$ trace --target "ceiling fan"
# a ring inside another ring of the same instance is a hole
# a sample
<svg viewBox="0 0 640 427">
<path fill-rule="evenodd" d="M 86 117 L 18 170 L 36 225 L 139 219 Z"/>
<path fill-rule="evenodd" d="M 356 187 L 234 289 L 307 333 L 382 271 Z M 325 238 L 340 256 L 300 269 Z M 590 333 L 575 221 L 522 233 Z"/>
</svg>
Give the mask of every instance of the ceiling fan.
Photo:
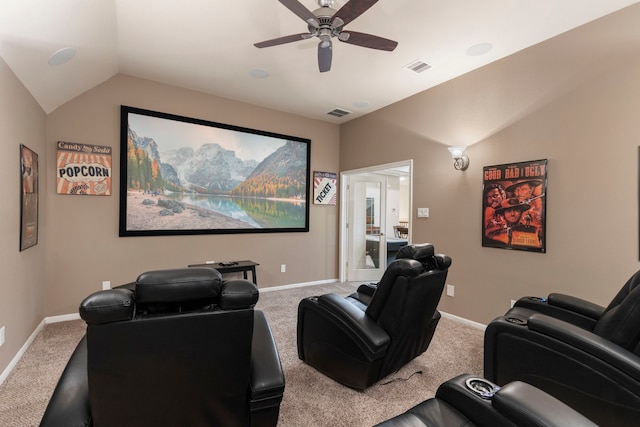
<svg viewBox="0 0 640 427">
<path fill-rule="evenodd" d="M 331 8 L 334 0 L 318 0 L 319 8 L 312 12 L 297 0 L 278 0 L 287 8 L 307 23 L 308 27 L 308 32 L 285 36 L 253 44 L 259 48 L 269 47 L 316 37 L 320 39 L 318 46 L 318 63 L 320 72 L 326 72 L 331 69 L 332 55 L 332 38 L 334 37 L 343 42 L 363 47 L 387 51 L 393 51 L 398 43 L 394 41 L 374 35 L 342 29 L 349 23 L 358 17 L 376 3 L 378 0 L 349 0 L 338 10 Z"/>
</svg>

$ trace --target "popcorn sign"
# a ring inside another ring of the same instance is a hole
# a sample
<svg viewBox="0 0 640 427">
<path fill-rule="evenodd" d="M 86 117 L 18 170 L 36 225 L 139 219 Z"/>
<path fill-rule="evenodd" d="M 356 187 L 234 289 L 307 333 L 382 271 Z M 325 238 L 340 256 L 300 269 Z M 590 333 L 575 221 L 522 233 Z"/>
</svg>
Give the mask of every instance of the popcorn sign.
<svg viewBox="0 0 640 427">
<path fill-rule="evenodd" d="M 111 195 L 112 151 L 111 147 L 59 141 L 57 145 L 57 194 L 94 195 Z"/>
</svg>

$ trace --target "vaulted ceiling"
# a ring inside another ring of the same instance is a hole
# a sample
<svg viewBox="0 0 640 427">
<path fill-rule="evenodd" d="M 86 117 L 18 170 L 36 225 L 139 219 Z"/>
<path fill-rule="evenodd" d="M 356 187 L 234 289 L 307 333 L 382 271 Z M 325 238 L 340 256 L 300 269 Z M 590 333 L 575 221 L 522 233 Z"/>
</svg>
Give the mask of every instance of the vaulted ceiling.
<svg viewBox="0 0 640 427">
<path fill-rule="evenodd" d="M 318 38 L 313 38 L 260 49 L 253 43 L 308 31 L 307 23 L 277 0 L 99 0 L 0 0 L 0 55 L 47 113 L 118 73 L 122 73 L 335 123 L 341 123 L 376 110 L 637 2 L 630 0 L 557 0 L 516 1 L 512 0 L 379 0 L 361 15 L 345 26 L 348 30 L 376 35 L 399 42 L 397 48 L 391 52 L 366 48 L 333 39 L 333 60 L 330 72 L 318 72 Z M 68 62 L 58 65 L 48 64 L 52 54 L 64 48 L 72 48 L 76 53 Z M 312 11 L 330 0 L 299 0 L 301 5 Z M 418 73 L 405 67 L 420 60 L 430 66 Z M 350 114 L 340 118 L 326 114 L 334 109 L 347 110 Z M 331 8 L 339 10 L 347 0 L 335 0 Z"/>
</svg>

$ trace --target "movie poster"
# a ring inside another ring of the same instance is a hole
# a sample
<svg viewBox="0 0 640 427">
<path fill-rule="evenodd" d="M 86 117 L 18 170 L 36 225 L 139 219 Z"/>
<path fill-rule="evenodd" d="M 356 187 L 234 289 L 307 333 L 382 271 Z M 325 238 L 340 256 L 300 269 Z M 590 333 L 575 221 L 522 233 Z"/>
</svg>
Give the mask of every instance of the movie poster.
<svg viewBox="0 0 640 427">
<path fill-rule="evenodd" d="M 107 196 L 111 194 L 112 154 L 111 147 L 58 141 L 57 146 L 57 183 L 56 190 L 57 194 L 90 195 L 98 195 Z"/>
<path fill-rule="evenodd" d="M 547 159 L 541 160 L 483 167 L 483 205 L 482 246 L 509 249 L 513 249 L 546 253 L 546 199 L 547 177 Z"/>
<path fill-rule="evenodd" d="M 20 149 L 21 195 L 21 217 L 20 240 L 20 252 L 38 244 L 38 200 L 39 188 L 38 155 L 26 146 L 21 144 Z"/>
</svg>

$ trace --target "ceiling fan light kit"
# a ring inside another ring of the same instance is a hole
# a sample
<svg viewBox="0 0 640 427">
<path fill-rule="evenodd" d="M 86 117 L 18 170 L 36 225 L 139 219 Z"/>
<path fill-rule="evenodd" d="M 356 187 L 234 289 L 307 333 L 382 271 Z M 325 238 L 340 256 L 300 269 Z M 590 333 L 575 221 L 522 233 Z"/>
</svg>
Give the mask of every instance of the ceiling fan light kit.
<svg viewBox="0 0 640 427">
<path fill-rule="evenodd" d="M 331 69 L 332 55 L 332 38 L 336 37 L 341 42 L 368 48 L 387 51 L 393 51 L 398 43 L 392 40 L 369 34 L 346 30 L 342 28 L 358 17 L 376 3 L 379 0 L 351 0 L 347 2 L 338 10 L 331 8 L 333 0 L 318 0 L 319 8 L 312 12 L 305 7 L 297 0 L 278 0 L 287 8 L 307 23 L 308 32 L 275 38 L 254 44 L 258 48 L 269 47 L 317 37 L 320 40 L 318 44 L 318 64 L 320 72 L 326 72 Z"/>
</svg>

